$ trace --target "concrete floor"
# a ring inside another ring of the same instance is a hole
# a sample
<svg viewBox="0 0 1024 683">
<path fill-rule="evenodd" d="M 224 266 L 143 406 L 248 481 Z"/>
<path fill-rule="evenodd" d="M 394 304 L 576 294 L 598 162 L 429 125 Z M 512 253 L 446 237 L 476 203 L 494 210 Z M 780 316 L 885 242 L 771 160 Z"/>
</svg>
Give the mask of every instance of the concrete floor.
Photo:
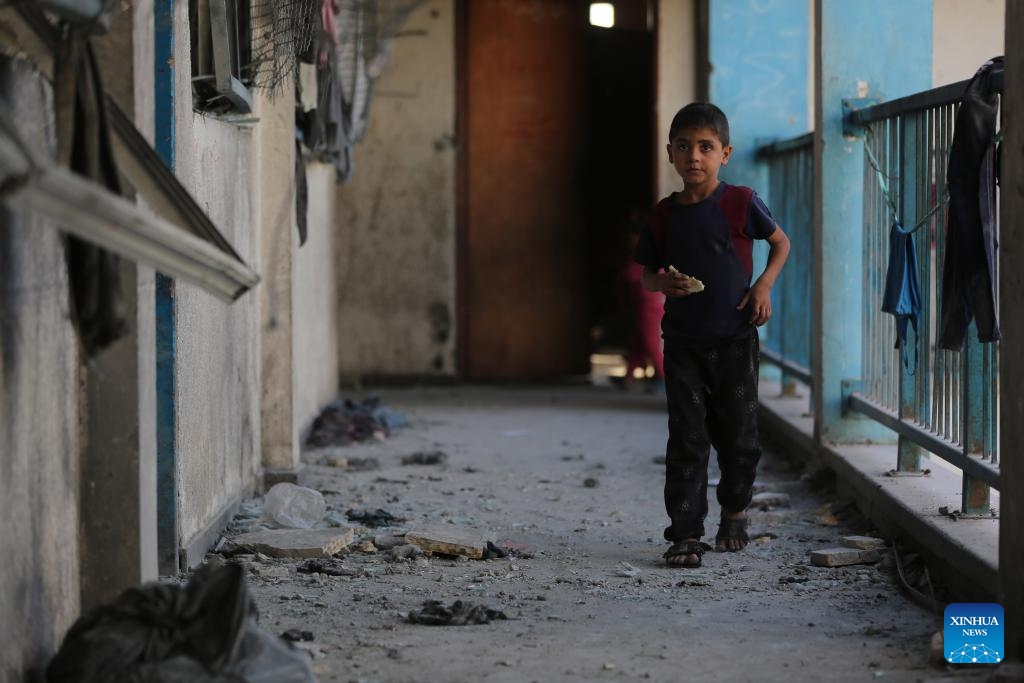
<svg viewBox="0 0 1024 683">
<path fill-rule="evenodd" d="M 790 493 L 791 508 L 751 512 L 751 532 L 767 534 L 739 554 L 708 553 L 699 570 L 668 569 L 663 563 L 663 467 L 653 460 L 664 453 L 666 422 L 662 397 L 579 385 L 555 388 L 433 388 L 378 391 L 385 405 L 408 413 L 414 423 L 387 440 L 344 447 L 346 457 L 378 457 L 381 470 L 360 472 L 310 464 L 302 483 L 322 490 L 331 508 L 342 512 L 352 507 L 381 508 L 406 518 L 402 530 L 429 524 L 484 532 L 500 545 L 520 544 L 532 557 L 482 561 L 439 559 L 389 563 L 379 554 L 348 553 L 344 563 L 358 575 L 345 577 L 298 574 L 290 560 L 253 560 L 252 588 L 264 626 L 278 633 L 294 628 L 313 631 L 314 667 L 321 681 L 732 681 L 917 681 L 943 676 L 944 668 L 928 663 L 929 639 L 942 622 L 903 596 L 890 559 L 876 565 L 828 569 L 810 566 L 808 551 L 836 545 L 841 536 L 866 529 L 834 526 L 822 506 L 830 502 L 827 492 L 814 491 L 788 461 L 768 452 L 761 464 L 759 488 Z M 479 626 L 435 627 L 410 624 L 403 617 L 429 599 L 474 601 L 505 612 L 509 619 Z M 442 466 L 401 466 L 401 455 L 439 448 L 450 456 Z M 719 511 L 711 491 L 708 531 L 713 536 Z M 639 577 L 620 576 L 624 561 L 640 571 Z"/>
</svg>

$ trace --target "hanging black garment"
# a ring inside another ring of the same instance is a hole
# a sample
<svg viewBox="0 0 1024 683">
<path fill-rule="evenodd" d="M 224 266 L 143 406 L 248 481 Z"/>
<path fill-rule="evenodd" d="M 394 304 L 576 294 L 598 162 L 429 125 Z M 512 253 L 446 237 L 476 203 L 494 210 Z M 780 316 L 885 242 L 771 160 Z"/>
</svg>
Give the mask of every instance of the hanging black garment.
<svg viewBox="0 0 1024 683">
<path fill-rule="evenodd" d="M 996 259 L 995 160 L 994 142 L 998 107 L 998 79 L 1003 74 L 1003 57 L 996 57 L 983 65 L 972 78 L 964 93 L 955 121 L 955 131 L 951 147 L 947 177 L 949 196 L 949 206 L 940 311 L 939 347 L 953 350 L 962 350 L 969 323 L 974 318 L 980 342 L 994 342 L 1000 339 L 997 316 L 995 270 Z"/>
<path fill-rule="evenodd" d="M 121 194 L 122 189 L 113 154 L 105 105 L 105 97 L 93 51 L 87 40 L 73 33 L 62 45 L 56 64 L 55 89 L 60 163 L 105 187 L 115 194 Z M 92 356 L 124 335 L 129 328 L 122 291 L 119 256 L 85 241 L 69 236 L 66 241 L 66 256 L 74 318 L 85 353 Z"/>
</svg>

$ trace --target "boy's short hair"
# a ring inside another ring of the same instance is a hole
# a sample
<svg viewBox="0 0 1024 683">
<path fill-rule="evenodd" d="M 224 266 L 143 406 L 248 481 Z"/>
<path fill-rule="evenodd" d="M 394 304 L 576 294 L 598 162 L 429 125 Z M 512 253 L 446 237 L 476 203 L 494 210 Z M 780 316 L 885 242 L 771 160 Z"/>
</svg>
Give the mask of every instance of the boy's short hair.
<svg viewBox="0 0 1024 683">
<path fill-rule="evenodd" d="M 730 136 L 728 119 L 722 110 L 710 102 L 693 102 L 679 110 L 671 122 L 669 136 L 670 142 L 681 129 L 689 127 L 706 127 L 712 129 L 716 134 L 724 147 L 729 145 Z"/>
</svg>

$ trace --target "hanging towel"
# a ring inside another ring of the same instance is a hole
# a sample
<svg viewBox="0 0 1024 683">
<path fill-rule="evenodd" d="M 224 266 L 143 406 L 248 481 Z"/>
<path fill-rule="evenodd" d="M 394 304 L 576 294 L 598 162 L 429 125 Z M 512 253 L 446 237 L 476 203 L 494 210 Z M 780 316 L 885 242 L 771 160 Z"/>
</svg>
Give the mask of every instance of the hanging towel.
<svg viewBox="0 0 1024 683">
<path fill-rule="evenodd" d="M 898 221 L 894 221 L 890 230 L 889 243 L 889 255 L 883 299 L 882 311 L 895 316 L 897 337 L 895 348 L 902 349 L 903 364 L 905 368 L 909 367 L 907 348 L 907 337 L 908 323 L 914 328 L 915 337 L 918 333 L 918 327 L 921 308 L 921 300 L 917 274 L 917 261 L 913 233 L 905 230 Z M 917 355 L 915 346 L 915 357 L 914 368 L 916 371 Z"/>
</svg>

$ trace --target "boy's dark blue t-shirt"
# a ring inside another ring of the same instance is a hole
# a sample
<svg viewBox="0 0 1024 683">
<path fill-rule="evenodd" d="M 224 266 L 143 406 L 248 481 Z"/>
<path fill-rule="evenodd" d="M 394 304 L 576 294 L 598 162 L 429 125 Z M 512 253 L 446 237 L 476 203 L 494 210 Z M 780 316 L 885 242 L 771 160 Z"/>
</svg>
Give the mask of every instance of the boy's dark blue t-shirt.
<svg viewBox="0 0 1024 683">
<path fill-rule="evenodd" d="M 721 182 L 709 197 L 695 204 L 683 205 L 677 201 L 677 192 L 660 201 L 641 233 L 633 258 L 642 265 L 667 269 L 671 264 L 680 272 L 703 281 L 706 290 L 692 295 L 666 298 L 662 327 L 666 349 L 701 347 L 744 337 L 753 331 L 749 309 L 735 310 L 749 288 L 752 275 L 752 248 L 754 239 L 766 239 L 774 233 L 776 224 L 765 204 L 750 189 L 734 187 Z M 737 201 L 747 203 L 745 222 L 741 214 L 736 221 Z"/>
</svg>

